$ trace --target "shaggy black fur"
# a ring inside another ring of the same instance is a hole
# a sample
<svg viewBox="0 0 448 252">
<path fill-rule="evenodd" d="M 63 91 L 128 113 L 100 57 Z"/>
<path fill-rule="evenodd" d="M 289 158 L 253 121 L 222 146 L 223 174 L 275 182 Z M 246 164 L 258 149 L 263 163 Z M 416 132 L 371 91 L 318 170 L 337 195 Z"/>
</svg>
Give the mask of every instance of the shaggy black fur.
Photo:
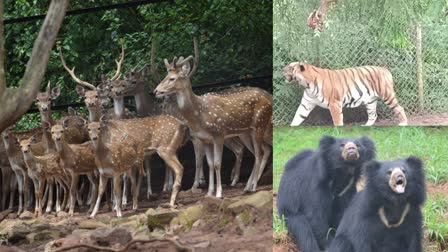
<svg viewBox="0 0 448 252">
<path fill-rule="evenodd" d="M 328 234 L 331 227 L 336 227 L 345 209 L 356 192 L 355 184 L 359 177 L 362 164 L 375 158 L 375 147 L 373 141 L 366 137 L 357 139 L 337 138 L 326 136 L 320 140 L 319 148 L 315 151 L 306 150 L 297 154 L 288 161 L 279 186 L 277 203 L 279 214 L 285 218 L 288 230 L 301 252 L 316 252 L 325 249 L 329 241 Z M 343 157 L 343 152 L 349 148 L 352 153 L 356 152 L 360 156 L 355 160 L 349 160 Z M 353 183 L 348 186 L 353 177 Z"/>
<path fill-rule="evenodd" d="M 365 171 L 367 180 L 365 189 L 356 195 L 345 213 L 337 231 L 336 237 L 330 245 L 328 251 L 333 252 L 393 252 L 397 251 L 418 252 L 422 251 L 421 241 L 422 237 L 422 214 L 420 209 L 426 198 L 423 164 L 419 158 L 412 156 L 406 159 L 382 162 L 372 161 L 366 164 Z M 396 190 L 394 185 L 401 185 L 400 191 Z M 409 209 L 406 215 L 406 204 Z M 383 212 L 383 220 L 379 217 Z M 406 181 L 403 185 L 403 176 Z M 390 180 L 395 182 L 390 185 Z"/>
</svg>

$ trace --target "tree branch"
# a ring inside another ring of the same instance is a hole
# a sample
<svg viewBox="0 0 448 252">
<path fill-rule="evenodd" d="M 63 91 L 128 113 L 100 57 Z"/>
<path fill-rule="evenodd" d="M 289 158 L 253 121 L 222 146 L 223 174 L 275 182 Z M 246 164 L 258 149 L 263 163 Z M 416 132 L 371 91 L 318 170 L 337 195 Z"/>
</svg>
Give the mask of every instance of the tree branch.
<svg viewBox="0 0 448 252">
<path fill-rule="evenodd" d="M 52 0 L 49 7 L 46 17 L 37 38 L 34 43 L 31 57 L 27 64 L 21 87 L 17 89 L 5 88 L 3 93 L 0 93 L 0 107 L 2 108 L 0 111 L 0 132 L 20 118 L 29 108 L 34 100 L 39 89 L 40 84 L 44 76 L 51 51 L 62 23 L 66 10 L 68 4 L 68 0 Z"/>
</svg>

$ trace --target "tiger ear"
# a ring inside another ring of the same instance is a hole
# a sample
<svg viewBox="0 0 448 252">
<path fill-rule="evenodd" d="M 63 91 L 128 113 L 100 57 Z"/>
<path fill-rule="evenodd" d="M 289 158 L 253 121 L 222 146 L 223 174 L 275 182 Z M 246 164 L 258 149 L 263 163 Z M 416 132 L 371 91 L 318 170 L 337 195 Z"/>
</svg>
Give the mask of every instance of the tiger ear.
<svg viewBox="0 0 448 252">
<path fill-rule="evenodd" d="M 305 69 L 304 65 L 300 64 L 299 67 L 301 72 L 305 71 Z"/>
</svg>

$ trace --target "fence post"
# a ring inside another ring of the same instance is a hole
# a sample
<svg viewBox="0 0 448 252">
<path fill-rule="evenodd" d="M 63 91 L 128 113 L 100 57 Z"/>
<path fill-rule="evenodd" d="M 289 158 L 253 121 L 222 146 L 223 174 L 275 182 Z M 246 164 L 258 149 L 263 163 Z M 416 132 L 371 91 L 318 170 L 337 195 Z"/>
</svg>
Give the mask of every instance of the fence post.
<svg viewBox="0 0 448 252">
<path fill-rule="evenodd" d="M 422 48 L 422 35 L 421 26 L 418 22 L 415 26 L 415 36 L 416 58 L 417 76 L 418 90 L 419 106 L 420 112 L 423 111 L 424 107 L 424 88 L 423 73 L 423 69 Z"/>
</svg>

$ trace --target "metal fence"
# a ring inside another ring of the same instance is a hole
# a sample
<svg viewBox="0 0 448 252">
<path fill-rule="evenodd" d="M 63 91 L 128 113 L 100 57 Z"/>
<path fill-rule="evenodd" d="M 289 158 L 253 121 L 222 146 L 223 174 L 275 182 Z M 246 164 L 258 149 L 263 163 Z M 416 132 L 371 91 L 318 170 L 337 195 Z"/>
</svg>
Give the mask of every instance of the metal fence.
<svg viewBox="0 0 448 252">
<path fill-rule="evenodd" d="M 291 62 L 304 61 L 320 67 L 334 69 L 366 65 L 374 65 L 386 67 L 391 71 L 394 78 L 396 92 L 399 102 L 404 108 L 408 116 L 448 112 L 448 42 L 448 27 L 444 25 L 417 25 L 409 28 L 405 33 L 402 40 L 386 43 L 373 34 L 374 28 L 353 22 L 333 22 L 330 28 L 321 33 L 313 31 L 307 27 L 305 23 L 296 24 L 297 30 L 293 31 L 290 29 L 291 25 L 274 24 L 274 77 L 273 81 L 274 97 L 274 125 L 289 125 L 300 103 L 303 91 L 301 87 L 285 82 L 282 75 L 282 68 Z M 344 121 L 347 123 L 364 124 L 368 118 L 364 108 L 344 110 Z M 331 118 L 328 111 L 316 109 L 305 122 L 309 125 L 316 124 L 331 124 Z M 378 120 L 394 118 L 393 112 L 381 101 L 378 106 Z"/>
</svg>

